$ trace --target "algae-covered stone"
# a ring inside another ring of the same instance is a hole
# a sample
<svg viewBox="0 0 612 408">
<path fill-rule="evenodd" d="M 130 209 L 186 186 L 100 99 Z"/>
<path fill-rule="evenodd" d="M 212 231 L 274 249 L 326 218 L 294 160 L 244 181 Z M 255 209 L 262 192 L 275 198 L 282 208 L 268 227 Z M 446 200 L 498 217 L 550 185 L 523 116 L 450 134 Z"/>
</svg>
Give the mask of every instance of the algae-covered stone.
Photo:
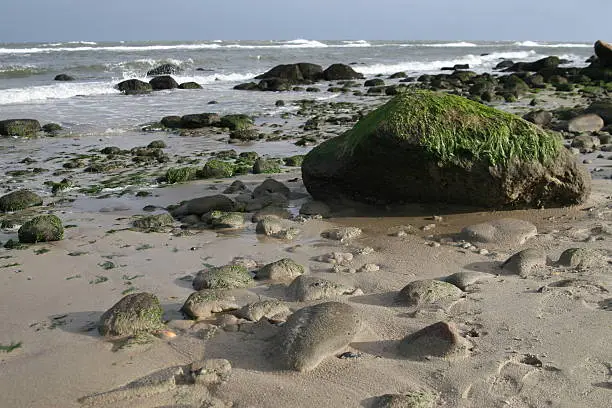
<svg viewBox="0 0 612 408">
<path fill-rule="evenodd" d="M 22 225 L 18 232 L 19 242 L 24 243 L 31 243 L 55 241 L 63 239 L 64 228 L 60 219 L 54 215 L 47 214 L 35 217 Z"/>
<path fill-rule="evenodd" d="M 41 130 L 41 125 L 37 120 L 31 119 L 8 119 L 0 121 L 0 135 L 9 136 L 15 136 L 28 137 L 35 136 L 37 132 Z"/>
<path fill-rule="evenodd" d="M 182 167 L 178 168 L 169 168 L 166 172 L 165 177 L 164 175 L 163 180 L 170 184 L 178 183 L 193 180 L 197 178 L 197 174 L 199 169 L 196 167 Z"/>
<path fill-rule="evenodd" d="M 158 230 L 164 227 L 171 226 L 174 222 L 174 218 L 168 213 L 163 213 L 161 214 L 157 214 L 145 216 L 137 219 L 133 221 L 133 226 L 136 228 L 148 231 L 153 231 Z"/>
<path fill-rule="evenodd" d="M 356 289 L 326 279 L 303 275 L 300 275 L 290 284 L 287 290 L 289 296 L 298 301 L 308 301 L 332 298 L 344 295 L 350 295 L 355 293 Z"/>
<path fill-rule="evenodd" d="M 42 198 L 37 194 L 29 190 L 18 190 L 5 195 L 0 198 L 0 212 L 16 211 L 35 206 L 39 206 L 43 204 Z"/>
<path fill-rule="evenodd" d="M 264 318 L 271 319 L 286 317 L 290 314 L 290 310 L 285 303 L 277 299 L 267 299 L 248 304 L 238 310 L 235 314 L 237 317 L 246 319 L 252 321 L 258 321 Z"/>
<path fill-rule="evenodd" d="M 397 299 L 400 302 L 409 305 L 416 305 L 429 304 L 447 301 L 453 301 L 459 299 L 463 293 L 458 287 L 450 283 L 434 280 L 419 280 L 408 283 L 399 293 Z"/>
<path fill-rule="evenodd" d="M 534 207 L 571 205 L 584 202 L 590 191 L 590 176 L 563 147 L 560 138 L 516 116 L 455 95 L 419 90 L 414 90 L 397 96 L 359 121 L 351 130 L 316 147 L 306 155 L 302 168 L 303 181 L 309 192 L 316 200 L 331 201 L 347 198 L 371 203 L 444 202 L 492 207 Z"/>
<path fill-rule="evenodd" d="M 377 396 L 371 408 L 434 408 L 437 397 L 433 394 L 422 392 L 411 392 L 404 394 L 386 394 L 378 397 Z"/>
<path fill-rule="evenodd" d="M 117 89 L 127 95 L 131 95 L 147 93 L 151 92 L 153 89 L 152 85 L 146 82 L 135 79 L 130 79 L 121 82 L 116 85 Z"/>
<path fill-rule="evenodd" d="M 281 171 L 279 161 L 272 159 L 258 158 L 255 162 L 253 166 L 253 174 L 265 174 L 278 173 Z"/>
<path fill-rule="evenodd" d="M 214 228 L 219 228 L 236 229 L 243 228 L 245 223 L 244 218 L 244 214 L 241 213 L 231 212 L 213 211 L 210 216 L 210 222 Z"/>
<path fill-rule="evenodd" d="M 303 266 L 288 258 L 285 258 L 266 265 L 256 272 L 256 279 L 265 279 L 281 281 L 284 280 L 291 280 L 303 274 L 305 270 Z"/>
<path fill-rule="evenodd" d="M 284 161 L 285 165 L 291 167 L 300 167 L 302 164 L 305 156 L 303 155 L 296 155 L 285 158 Z"/>
<path fill-rule="evenodd" d="M 222 289 L 245 288 L 250 286 L 253 282 L 253 278 L 245 266 L 238 265 L 224 265 L 226 266 L 216 267 L 198 272 L 193 280 L 192 285 L 195 290 L 210 289 Z"/>
<path fill-rule="evenodd" d="M 182 307 L 182 311 L 191 318 L 198 319 L 209 317 L 214 313 L 220 313 L 226 311 L 238 309 L 238 306 L 235 301 L 235 298 L 227 293 L 227 291 L 219 290 L 209 290 L 205 289 L 191 294 Z"/>
<path fill-rule="evenodd" d="M 150 332 L 164 328 L 162 320 L 163 311 L 159 301 L 155 295 L 143 292 L 143 293 L 130 294 L 124 297 L 101 316 L 98 325 L 98 330 L 101 335 L 106 336 L 119 336 L 132 335 L 143 332 Z"/>
<path fill-rule="evenodd" d="M 226 115 L 222 117 L 220 121 L 219 126 L 229 128 L 231 131 L 236 130 L 249 129 L 253 124 L 253 120 L 249 116 L 241 114 L 233 114 L 231 115 Z"/>
<path fill-rule="evenodd" d="M 234 167 L 231 163 L 215 159 L 210 159 L 205 165 L 198 173 L 198 177 L 205 178 L 226 178 L 231 177 L 234 173 Z"/>
<path fill-rule="evenodd" d="M 328 302 L 300 309 L 289 317 L 274 341 L 275 349 L 273 355 L 280 359 L 279 363 L 283 368 L 303 372 L 312 370 L 322 361 L 347 347 L 361 328 L 361 320 L 355 310 L 349 305 L 337 302 Z"/>
</svg>

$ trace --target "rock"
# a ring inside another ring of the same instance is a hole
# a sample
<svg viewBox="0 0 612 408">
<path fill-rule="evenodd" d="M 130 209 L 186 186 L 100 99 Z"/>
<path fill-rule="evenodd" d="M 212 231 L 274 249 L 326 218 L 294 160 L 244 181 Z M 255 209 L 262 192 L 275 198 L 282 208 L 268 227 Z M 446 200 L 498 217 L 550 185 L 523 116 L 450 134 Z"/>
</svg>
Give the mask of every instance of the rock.
<svg viewBox="0 0 612 408">
<path fill-rule="evenodd" d="M 595 114 L 591 113 L 581 115 L 569 120 L 567 131 L 575 133 L 592 132 L 596 132 L 600 130 L 604 127 L 604 122 L 602 118 Z"/>
<path fill-rule="evenodd" d="M 542 110 L 535 110 L 537 111 L 532 111 L 524 115 L 523 118 L 528 121 L 537 125 L 544 127 L 548 126 L 551 122 L 553 117 L 552 113 Z"/>
<path fill-rule="evenodd" d="M 123 81 L 117 84 L 116 87 L 117 89 L 127 95 L 142 94 L 151 92 L 153 89 L 152 85 L 149 83 L 141 81 L 137 79 L 128 79 L 130 80 Z"/>
<path fill-rule="evenodd" d="M 286 79 L 290 84 L 307 83 L 313 81 L 317 81 L 323 78 L 323 71 L 321 66 L 309 63 L 299 63 L 295 64 L 288 64 L 275 66 L 275 67 L 263 74 L 256 77 L 256 79 Z"/>
<path fill-rule="evenodd" d="M 363 75 L 353 70 L 350 66 L 342 64 L 331 64 L 323 73 L 323 78 L 328 81 L 346 80 L 357 79 L 362 79 L 365 77 Z"/>
<path fill-rule="evenodd" d="M 426 327 L 414 333 L 408 335 L 401 340 L 399 347 L 400 354 L 409 358 L 440 357 L 450 359 L 464 357 L 468 355 L 469 342 L 462 337 L 453 323 L 443 322 L 439 322 Z"/>
<path fill-rule="evenodd" d="M 30 137 L 35 136 L 37 132 L 41 130 L 40 124 L 37 120 L 31 119 L 8 119 L 0 121 L 0 135 L 7 136 L 11 136 Z"/>
<path fill-rule="evenodd" d="M 536 236 L 537 232 L 536 226 L 527 221 L 516 219 L 506 218 L 473 225 L 463 228 L 460 234 L 461 238 L 469 242 L 475 242 L 505 246 L 516 246 L 524 244 L 530 238 Z"/>
<path fill-rule="evenodd" d="M 408 75 L 404 72 L 397 72 L 389 76 L 389 79 L 395 79 L 406 78 L 407 76 Z"/>
<path fill-rule="evenodd" d="M 355 293 L 356 289 L 339 284 L 326 279 L 303 275 L 299 275 L 289 286 L 287 292 L 290 297 L 298 301 L 309 301 L 332 298 L 344 295 L 351 295 Z"/>
<path fill-rule="evenodd" d="M 160 140 L 154 140 L 147 145 L 147 149 L 162 149 L 167 147 L 166 143 L 164 141 Z"/>
<path fill-rule="evenodd" d="M 371 79 L 364 82 L 364 87 L 373 87 L 384 86 L 385 84 L 384 80 L 379 78 L 373 78 L 375 79 Z"/>
<path fill-rule="evenodd" d="M 585 113 L 592 113 L 596 114 L 601 117 L 604 121 L 605 125 L 609 125 L 612 124 L 612 100 L 599 100 L 601 101 L 596 101 L 592 103 L 585 111 Z"/>
<path fill-rule="evenodd" d="M 432 304 L 442 302 L 453 301 L 459 299 L 463 294 L 462 290 L 450 283 L 434 280 L 426 279 L 428 280 L 418 280 L 411 282 L 402 289 L 397 296 L 397 300 L 401 303 L 411 306 L 419 306 L 425 304 Z"/>
<path fill-rule="evenodd" d="M 163 64 L 156 67 L 152 69 L 147 72 L 147 76 L 151 76 L 170 75 L 180 73 L 181 71 L 180 67 L 177 65 L 169 63 L 165 64 Z"/>
<path fill-rule="evenodd" d="M 276 213 L 278 211 L 286 211 L 284 210 L 278 210 L 285 207 L 288 205 L 288 201 L 286 197 L 279 193 L 272 193 L 270 194 L 263 195 L 253 199 L 249 194 L 248 200 L 244 201 L 245 208 L 243 209 L 248 212 L 258 211 L 268 207 L 274 207 L 273 211 Z M 238 202 L 238 196 L 237 199 Z"/>
<path fill-rule="evenodd" d="M 606 257 L 599 250 L 590 248 L 571 248 L 564 251 L 561 255 L 557 263 L 562 266 L 578 269 L 585 269 L 605 267 L 608 263 Z"/>
<path fill-rule="evenodd" d="M 301 167 L 304 157 L 304 155 L 296 155 L 288 157 L 287 157 L 283 159 L 285 165 L 291 167 Z"/>
<path fill-rule="evenodd" d="M 245 192 L 249 192 L 249 190 L 243 182 L 239 180 L 236 180 L 222 192 L 225 194 L 236 194 Z"/>
<path fill-rule="evenodd" d="M 600 63 L 605 67 L 612 68 L 612 45 L 603 41 L 599 40 L 594 43 L 594 51 L 598 58 Z"/>
<path fill-rule="evenodd" d="M 468 286 L 475 284 L 494 277 L 495 275 L 487 273 L 474 271 L 462 271 L 450 275 L 441 279 L 443 281 L 451 284 L 457 287 L 463 291 L 465 291 Z"/>
<path fill-rule="evenodd" d="M 192 285 L 195 290 L 199 291 L 203 289 L 224 289 L 245 288 L 250 286 L 253 282 L 252 276 L 244 266 L 236 265 L 226 265 L 219 267 L 215 267 L 205 270 L 199 271 L 194 278 L 192 282 Z"/>
<path fill-rule="evenodd" d="M 291 281 L 305 273 L 305 268 L 287 257 L 278 261 L 268 264 L 264 266 L 255 273 L 255 279 L 281 281 Z"/>
<path fill-rule="evenodd" d="M 307 154 L 302 165 L 302 177 L 306 187 L 314 199 L 327 202 L 349 199 L 375 204 L 414 202 L 443 202 L 481 206 L 489 208 L 522 208 L 571 205 L 583 202 L 590 192 L 590 175 L 576 163 L 576 159 L 564 148 L 559 138 L 518 117 L 454 95 L 415 90 L 403 93 L 361 119 L 352 129 L 338 137 L 325 141 Z"/>
<path fill-rule="evenodd" d="M 280 165 L 278 161 L 273 159 L 266 159 L 259 157 L 255 162 L 253 168 L 253 174 L 261 174 L 280 173 L 281 169 L 280 170 Z"/>
<path fill-rule="evenodd" d="M 253 194 L 253 198 L 258 198 L 266 195 L 275 194 L 280 194 L 286 198 L 289 198 L 290 192 L 289 188 L 282 183 L 276 180 L 270 178 L 267 179 L 254 189 Z"/>
<path fill-rule="evenodd" d="M 164 328 L 162 320 L 163 311 L 159 301 L 155 295 L 143 292 L 143 293 L 130 294 L 124 297 L 101 316 L 98 325 L 98 331 L 103 336 L 120 336 L 133 335 L 145 332 L 148 333 Z"/>
<path fill-rule="evenodd" d="M 339 228 L 336 228 L 322 232 L 321 236 L 325 238 L 338 241 L 345 242 L 352 240 L 361 236 L 362 232 L 361 228 L 353 227 L 343 227 Z"/>
<path fill-rule="evenodd" d="M 216 159 L 209 159 L 205 164 L 203 168 L 198 172 L 198 176 L 205 179 L 212 178 L 228 178 L 233 176 L 234 172 L 234 165 L 228 162 Z"/>
<path fill-rule="evenodd" d="M 511 60 L 504 60 L 500 62 L 493 68 L 496 70 L 506 69 L 512 67 L 515 63 Z"/>
<path fill-rule="evenodd" d="M 201 85 L 195 82 L 191 81 L 189 82 L 187 82 L 179 84 L 178 87 L 180 89 L 203 89 Z"/>
<path fill-rule="evenodd" d="M 237 130 L 248 129 L 253 126 L 253 122 L 252 118 L 246 115 L 240 114 L 233 114 L 229 115 L 222 116 L 220 120 L 219 127 L 227 127 L 230 131 Z"/>
<path fill-rule="evenodd" d="M 257 222 L 256 229 L 256 233 L 268 236 L 275 237 L 279 235 L 285 228 L 280 218 L 273 215 L 263 217 Z"/>
<path fill-rule="evenodd" d="M 423 392 L 413 392 L 405 394 L 386 394 L 375 398 L 375 400 L 371 406 L 371 408 L 434 408 L 437 399 L 436 395 Z"/>
<path fill-rule="evenodd" d="M 506 70 L 516 72 L 521 71 L 530 71 L 535 72 L 540 71 L 546 69 L 552 69 L 557 68 L 560 63 L 560 59 L 555 56 L 549 56 L 536 61 L 531 63 L 525 62 L 520 62 L 516 63 Z"/>
<path fill-rule="evenodd" d="M 62 130 L 63 129 L 62 126 L 56 123 L 48 123 L 44 125 L 43 124 L 42 129 L 43 131 L 52 135 Z"/>
<path fill-rule="evenodd" d="M 224 359 L 208 359 L 191 363 L 188 370 L 186 370 L 186 376 L 191 375 L 194 384 L 206 387 L 220 384 L 225 382 L 229 379 L 231 372 L 231 365 L 229 361 Z M 205 404 L 213 408 L 213 407 L 224 408 L 225 405 L 212 405 Z"/>
<path fill-rule="evenodd" d="M 223 290 L 211 290 L 205 289 L 191 294 L 182 307 L 181 311 L 191 318 L 196 320 L 209 317 L 213 315 L 213 313 L 220 313 L 238 309 L 238 306 L 235 301 L 235 298 Z"/>
<path fill-rule="evenodd" d="M 235 207 L 234 201 L 227 197 L 222 195 L 216 195 L 204 197 L 196 198 L 188 201 L 171 211 L 171 213 L 175 218 L 192 214 L 199 216 L 201 216 L 206 213 L 217 210 L 220 211 L 233 211 Z"/>
<path fill-rule="evenodd" d="M 525 278 L 530 276 L 534 268 L 545 268 L 547 261 L 546 253 L 542 250 L 537 248 L 529 248 L 513 255 L 503 263 L 502 268 L 507 271 L 518 275 Z"/>
<path fill-rule="evenodd" d="M 43 203 L 43 199 L 37 194 L 29 190 L 18 190 L 2 196 L 0 199 L 0 212 L 7 212 L 23 210 L 24 209 L 35 206 L 41 206 Z"/>
<path fill-rule="evenodd" d="M 147 231 L 157 231 L 165 227 L 173 225 L 174 219 L 171 214 L 167 213 L 160 214 L 156 214 L 152 215 L 144 216 L 133 221 L 132 225 L 136 228 Z"/>
<path fill-rule="evenodd" d="M 207 127 L 216 126 L 220 124 L 221 120 L 220 116 L 215 113 L 203 113 L 199 114 L 193 114 L 185 115 L 180 118 L 179 126 L 178 127 L 182 128 L 193 129 Z M 162 121 L 163 124 L 163 118 Z"/>
<path fill-rule="evenodd" d="M 599 138 L 595 136 L 583 135 L 579 135 L 572 140 L 571 147 L 582 149 L 594 149 L 600 146 L 600 142 Z"/>
<path fill-rule="evenodd" d="M 301 206 L 299 212 L 300 214 L 308 216 L 312 216 L 319 215 L 324 218 L 328 218 L 331 214 L 331 210 L 328 205 L 322 202 L 318 201 L 308 201 Z"/>
<path fill-rule="evenodd" d="M 214 228 L 225 229 L 237 229 L 244 228 L 245 224 L 244 215 L 243 213 L 217 211 L 213 211 L 210 215 L 210 222 Z"/>
<path fill-rule="evenodd" d="M 320 256 L 317 260 L 327 263 L 340 265 L 344 265 L 348 264 L 353 260 L 354 256 L 351 252 L 334 252 Z"/>
<path fill-rule="evenodd" d="M 179 116 L 174 115 L 172 116 L 167 116 L 162 118 L 160 122 L 164 127 L 172 129 L 177 129 L 182 127 L 181 122 L 181 117 Z"/>
<path fill-rule="evenodd" d="M 164 76 L 157 76 L 149 81 L 149 83 L 153 90 L 162 90 L 173 89 L 178 88 L 178 84 L 169 74 Z"/>
<path fill-rule="evenodd" d="M 300 309 L 289 317 L 276 337 L 274 343 L 274 350 L 273 355 L 278 357 L 283 368 L 302 372 L 309 371 L 317 367 L 321 361 L 341 351 L 348 346 L 361 327 L 361 321 L 355 310 L 349 305 L 336 302 L 328 302 Z"/>
<path fill-rule="evenodd" d="M 56 81 L 71 81 L 75 80 L 75 78 L 69 75 L 65 74 L 59 74 L 54 77 L 55 82 Z"/>
<path fill-rule="evenodd" d="M 61 221 L 57 216 L 48 214 L 37 216 L 23 224 L 18 231 L 19 243 L 33 243 L 55 241 L 63 240 L 64 229 Z"/>
<path fill-rule="evenodd" d="M 270 299 L 268 300 L 263 300 L 249 304 L 236 311 L 235 314 L 237 317 L 256 322 L 264 318 L 272 320 L 278 317 L 285 317 L 291 314 L 290 310 L 284 302 L 276 299 Z"/>
</svg>

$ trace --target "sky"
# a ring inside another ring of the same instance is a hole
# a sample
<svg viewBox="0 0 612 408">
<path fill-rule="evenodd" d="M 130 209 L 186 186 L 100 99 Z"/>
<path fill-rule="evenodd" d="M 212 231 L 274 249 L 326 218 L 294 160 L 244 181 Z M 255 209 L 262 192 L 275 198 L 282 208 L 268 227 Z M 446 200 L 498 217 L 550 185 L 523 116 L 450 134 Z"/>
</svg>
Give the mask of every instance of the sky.
<svg viewBox="0 0 612 408">
<path fill-rule="evenodd" d="M 321 40 L 505 40 L 582 41 L 593 42 L 597 39 L 612 41 L 612 32 L 609 23 L 612 12 L 612 0 L 426 0 L 422 1 L 382 0 L 371 1 L 355 0 L 219 0 L 0 0 L 0 42 L 97 41 L 222 40 L 289 40 L 299 38 Z"/>
</svg>

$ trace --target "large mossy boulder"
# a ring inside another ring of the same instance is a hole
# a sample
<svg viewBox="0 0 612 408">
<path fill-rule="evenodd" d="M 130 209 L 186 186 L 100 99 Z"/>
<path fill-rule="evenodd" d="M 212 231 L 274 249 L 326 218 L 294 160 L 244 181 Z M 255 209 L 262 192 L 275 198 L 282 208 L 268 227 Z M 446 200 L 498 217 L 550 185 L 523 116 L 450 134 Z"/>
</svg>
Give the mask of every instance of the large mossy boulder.
<svg viewBox="0 0 612 408">
<path fill-rule="evenodd" d="M 103 336 L 124 336 L 150 332 L 158 330 L 164 327 L 162 320 L 163 310 L 157 297 L 152 294 L 143 292 L 141 293 L 130 294 L 124 297 L 101 316 L 98 325 L 98 331 Z"/>
<path fill-rule="evenodd" d="M 57 241 L 63 239 L 64 228 L 61 221 L 57 216 L 48 214 L 35 217 L 22 225 L 18 232 L 19 243 L 31 243 Z"/>
<path fill-rule="evenodd" d="M 340 199 L 348 199 L 371 203 L 437 202 L 472 205 L 490 208 L 522 208 L 571 205 L 584 202 L 590 191 L 590 176 L 563 147 L 560 138 L 516 116 L 455 95 L 419 90 L 401 94 L 360 120 L 351 130 L 316 147 L 306 156 L 302 168 L 302 176 L 307 189 L 315 199 L 328 202 Z"/>
<path fill-rule="evenodd" d="M 120 82 L 116 86 L 117 89 L 127 95 L 142 94 L 151 92 L 153 89 L 152 85 L 146 82 L 135 79 L 131 79 Z"/>
<path fill-rule="evenodd" d="M 0 121 L 0 135 L 7 136 L 15 136 L 28 137 L 35 136 L 37 132 L 41 130 L 41 126 L 38 120 L 30 119 L 8 119 Z"/>
<path fill-rule="evenodd" d="M 0 197 L 0 212 L 19 211 L 31 207 L 35 206 L 39 206 L 43 204 L 42 198 L 37 194 L 31 191 L 23 189 L 15 191 Z"/>
</svg>

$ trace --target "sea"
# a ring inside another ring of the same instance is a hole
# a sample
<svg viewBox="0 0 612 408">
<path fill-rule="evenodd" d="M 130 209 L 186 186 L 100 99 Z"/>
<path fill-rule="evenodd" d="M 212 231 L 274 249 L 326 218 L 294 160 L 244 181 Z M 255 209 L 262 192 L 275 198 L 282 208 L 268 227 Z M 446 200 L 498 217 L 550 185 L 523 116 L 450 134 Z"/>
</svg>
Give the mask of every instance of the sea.
<svg viewBox="0 0 612 408">
<path fill-rule="evenodd" d="M 384 76 L 401 71 L 414 76 L 439 73 L 441 68 L 461 64 L 469 64 L 471 70 L 478 72 L 491 71 L 500 60 L 531 61 L 553 54 L 567 60 L 569 66 L 583 66 L 593 52 L 592 44 L 530 41 L 480 42 L 456 41 L 322 41 L 297 39 L 285 41 L 221 41 L 119 42 L 78 41 L 38 43 L 0 43 L 0 120 L 12 118 L 34 118 L 42 123 L 55 122 L 77 135 L 114 135 L 132 131 L 142 124 L 159 120 L 162 116 L 204 112 L 243 113 L 264 117 L 292 107 L 277 107 L 274 102 L 280 98 L 279 93 L 238 91 L 232 88 L 237 84 L 251 81 L 256 76 L 279 64 L 310 62 L 326 67 L 334 63 L 348 64 L 367 77 Z M 183 71 L 174 77 L 179 82 L 195 81 L 203 86 L 203 90 L 172 90 L 137 96 L 123 96 L 114 86 L 121 81 L 133 78 L 145 80 L 147 71 L 163 63 L 177 64 Z M 284 100 L 312 98 L 313 94 L 301 92 L 288 92 L 281 95 Z M 53 81 L 57 74 L 68 74 L 76 79 L 69 82 Z M 316 95 L 318 99 L 338 98 L 338 94 L 322 93 Z"/>
</svg>

